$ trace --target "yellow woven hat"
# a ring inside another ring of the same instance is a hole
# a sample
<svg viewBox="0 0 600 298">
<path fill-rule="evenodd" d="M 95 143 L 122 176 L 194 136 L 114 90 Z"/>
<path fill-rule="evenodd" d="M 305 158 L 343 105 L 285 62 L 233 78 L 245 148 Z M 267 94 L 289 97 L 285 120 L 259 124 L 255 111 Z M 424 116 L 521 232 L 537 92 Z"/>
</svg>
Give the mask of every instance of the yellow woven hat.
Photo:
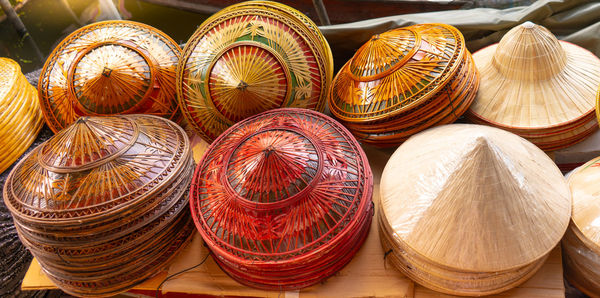
<svg viewBox="0 0 600 298">
<path fill-rule="evenodd" d="M 37 136 L 43 124 L 43 120 L 36 91 L 34 87 L 28 83 L 25 77 L 21 72 L 19 64 L 12 60 L 7 58 L 0 58 L 0 141 L 2 139 L 3 149 L 0 153 L 0 173 L 12 165 L 25 151 L 33 142 Z"/>
</svg>

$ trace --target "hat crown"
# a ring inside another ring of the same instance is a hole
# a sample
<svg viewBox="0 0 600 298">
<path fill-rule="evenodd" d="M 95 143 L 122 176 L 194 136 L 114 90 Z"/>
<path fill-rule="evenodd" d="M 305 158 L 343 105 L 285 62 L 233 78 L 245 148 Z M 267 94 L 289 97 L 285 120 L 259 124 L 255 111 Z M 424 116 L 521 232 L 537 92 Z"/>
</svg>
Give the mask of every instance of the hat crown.
<svg viewBox="0 0 600 298">
<path fill-rule="evenodd" d="M 528 22 L 526 22 L 508 31 L 500 42 L 496 50 L 493 60 L 493 65 L 505 76 L 511 79 L 520 80 L 540 80 L 549 78 L 562 71 L 566 64 L 567 58 L 565 51 L 556 37 L 547 28 Z"/>
</svg>

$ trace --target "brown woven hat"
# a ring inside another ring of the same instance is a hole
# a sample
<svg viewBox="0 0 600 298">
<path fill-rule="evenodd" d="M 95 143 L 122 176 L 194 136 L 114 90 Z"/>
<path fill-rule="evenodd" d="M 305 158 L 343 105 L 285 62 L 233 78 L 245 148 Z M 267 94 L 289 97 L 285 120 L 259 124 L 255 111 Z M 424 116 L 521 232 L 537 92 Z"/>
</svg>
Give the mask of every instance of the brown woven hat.
<svg viewBox="0 0 600 298">
<path fill-rule="evenodd" d="M 193 231 L 186 193 L 194 166 L 188 139 L 183 129 L 167 119 L 149 115 L 129 115 L 125 116 L 83 117 L 34 149 L 15 166 L 6 181 L 3 194 L 5 203 L 12 214 L 19 236 L 24 244 L 38 260 L 42 268 L 60 289 L 78 296 L 115 294 L 126 290 L 162 269 Z"/>
<path fill-rule="evenodd" d="M 563 176 L 549 157 L 529 142 L 511 133 L 492 127 L 464 124 L 455 124 L 434 128 L 414 136 L 398 148 L 386 165 L 381 180 L 381 215 L 380 219 L 385 247 L 392 250 L 398 264 L 405 264 L 400 269 L 416 281 L 432 289 L 452 294 L 479 295 L 497 293 L 517 285 L 533 274 L 560 240 L 567 226 L 570 215 L 570 194 Z"/>
<path fill-rule="evenodd" d="M 173 40 L 159 30 L 144 24 L 130 21 L 106 21 L 92 24 L 78 29 L 63 40 L 49 56 L 40 75 L 38 90 L 43 113 L 49 127 L 55 132 L 71 124 L 81 116 L 107 115 L 140 113 L 151 114 L 175 120 L 180 116 L 175 93 L 175 71 L 181 50 Z"/>
<path fill-rule="evenodd" d="M 492 125 L 509 130 L 525 137 L 545 150 L 552 150 L 571 145 L 589 135 L 589 130 L 583 130 L 569 136 L 575 127 L 582 127 L 591 121 L 589 116 L 594 113 L 596 93 L 600 80 L 600 60 L 592 53 L 574 44 L 557 40 L 555 36 L 544 27 L 527 22 L 510 30 L 499 43 L 483 49 L 473 54 L 474 59 L 481 76 L 481 84 L 476 98 L 471 106 L 467 115 L 477 123 Z M 545 144 L 547 135 L 553 133 L 558 136 L 551 145 Z"/>
</svg>

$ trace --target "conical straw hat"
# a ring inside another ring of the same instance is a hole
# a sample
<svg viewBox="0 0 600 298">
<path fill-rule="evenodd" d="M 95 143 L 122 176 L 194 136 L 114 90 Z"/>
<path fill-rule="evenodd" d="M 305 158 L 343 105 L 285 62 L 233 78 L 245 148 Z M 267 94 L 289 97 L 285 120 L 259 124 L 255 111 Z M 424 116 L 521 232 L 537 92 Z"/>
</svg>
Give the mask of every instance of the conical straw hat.
<svg viewBox="0 0 600 298">
<path fill-rule="evenodd" d="M 592 296 L 600 290 L 600 202 L 599 187 L 597 182 L 600 177 L 600 157 L 596 157 L 572 172 L 568 177 L 568 181 L 573 198 L 571 223 L 562 242 L 563 251 L 565 262 L 565 271 L 567 279 L 580 290 Z"/>
<path fill-rule="evenodd" d="M 595 105 L 595 96 L 600 80 L 600 60 L 592 53 L 580 47 L 567 42 L 557 40 L 555 36 L 544 27 L 527 22 L 510 30 L 499 43 L 483 49 L 473 54 L 476 64 L 481 76 L 481 82 L 478 94 L 469 111 L 471 117 L 480 118 L 486 122 L 503 128 L 534 129 L 562 126 L 593 112 Z"/>
<path fill-rule="evenodd" d="M 511 133 L 495 128 L 476 125 L 457 124 L 438 127 L 414 136 L 402 145 L 391 157 L 382 174 L 381 187 L 381 206 L 395 239 L 434 264 L 461 271 L 480 272 L 504 271 L 532 264 L 547 255 L 560 240 L 569 223 L 571 204 L 570 193 L 562 174 L 549 157 L 531 143 Z"/>
<path fill-rule="evenodd" d="M 597 182 L 600 178 L 600 157 L 596 157 L 579 168 L 569 176 L 568 182 L 571 190 L 573 199 L 572 212 L 572 223 L 580 232 L 590 245 L 593 245 L 595 250 L 600 254 L 600 186 Z"/>
</svg>

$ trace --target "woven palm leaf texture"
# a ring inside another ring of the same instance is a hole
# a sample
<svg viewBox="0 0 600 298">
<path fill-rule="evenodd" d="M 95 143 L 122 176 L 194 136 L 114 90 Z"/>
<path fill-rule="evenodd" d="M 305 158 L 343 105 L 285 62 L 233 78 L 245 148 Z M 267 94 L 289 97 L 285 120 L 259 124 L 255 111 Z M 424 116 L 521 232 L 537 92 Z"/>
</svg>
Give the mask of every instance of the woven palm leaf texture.
<svg viewBox="0 0 600 298">
<path fill-rule="evenodd" d="M 600 157 L 597 157 L 572 172 L 568 178 L 568 182 L 573 196 L 572 213 L 570 225 L 562 242 L 563 256 L 566 277 L 569 282 L 591 297 L 599 297 L 600 288 L 600 199 L 598 181 L 600 177 Z"/>
<path fill-rule="evenodd" d="M 78 296 L 106 296 L 125 291 L 161 270 L 175 253 L 186 242 L 194 228 L 189 211 L 187 192 L 194 165 L 192 159 L 189 141 L 183 130 L 173 122 L 157 116 L 147 115 L 125 115 L 127 116 L 82 117 L 33 150 L 14 167 L 6 181 L 3 194 L 5 203 L 12 215 L 20 239 L 36 258 L 49 278 L 63 291 Z"/>
<path fill-rule="evenodd" d="M 475 62 L 481 76 L 481 85 L 476 98 L 466 115 L 475 123 L 490 125 L 510 131 L 527 139 L 545 151 L 550 151 L 570 146 L 583 140 L 599 127 L 595 115 L 596 93 L 600 84 L 600 59 L 587 50 L 573 44 L 558 40 L 548 29 L 527 21 L 507 32 L 500 42 L 474 53 Z"/>
<path fill-rule="evenodd" d="M 144 24 L 128 21 L 106 21 L 92 24 L 78 29 L 63 40 L 49 56 L 40 75 L 38 90 L 42 110 L 48 126 L 55 132 L 59 131 L 83 116 L 97 116 L 140 113 L 156 115 L 177 121 L 180 117 L 175 92 L 175 72 L 181 50 L 172 39 L 157 29 Z"/>
<path fill-rule="evenodd" d="M 359 141 L 382 147 L 396 146 L 412 135 L 429 127 L 453 122 L 465 112 L 475 96 L 479 82 L 478 75 L 471 56 L 466 48 L 463 36 L 455 27 L 443 24 L 421 24 L 392 30 L 374 36 L 358 50 L 351 60 L 345 64 L 334 79 L 329 98 L 329 107 L 334 117 L 348 127 Z"/>
<path fill-rule="evenodd" d="M 43 119 L 39 104 L 37 97 L 37 93 L 34 87 L 28 83 L 20 68 L 19 64 L 12 60 L 7 58 L 0 58 L 0 137 L 3 147 L 0 153 L 0 174 L 8 168 L 20 157 L 33 142 L 38 134 L 43 125 Z"/>
<path fill-rule="evenodd" d="M 306 108 L 321 111 L 325 109 L 326 95 L 333 76 L 333 58 L 328 44 L 316 25 L 306 16 L 292 8 L 275 2 L 261 1 L 251 1 L 233 5 L 224 9 L 207 19 L 195 32 L 186 45 L 177 72 L 177 95 L 182 110 L 187 119 L 204 140 L 211 142 L 233 124 L 255 114 L 272 109 L 284 107 Z"/>
<path fill-rule="evenodd" d="M 321 113 L 305 109 L 288 108 L 268 111 L 246 119 L 231 127 L 212 143 L 196 169 L 192 184 L 190 203 L 195 224 L 220 267 L 238 282 L 252 287 L 275 290 L 285 290 L 303 288 L 319 282 L 335 273 L 351 260 L 366 238 L 373 214 L 372 199 L 373 178 L 364 152 L 349 132 L 337 122 Z"/>
<path fill-rule="evenodd" d="M 433 290 L 453 295 L 478 296 L 495 294 L 517 286 L 533 275 L 544 262 L 550 252 L 559 242 L 568 226 L 571 208 L 571 195 L 566 182 L 559 169 L 545 153 L 527 140 L 498 128 L 469 124 L 452 124 L 434 128 L 415 135 L 400 146 L 389 159 L 382 174 L 380 189 L 381 198 L 379 222 L 382 244 L 390 260 L 399 270 L 418 283 Z"/>
</svg>

